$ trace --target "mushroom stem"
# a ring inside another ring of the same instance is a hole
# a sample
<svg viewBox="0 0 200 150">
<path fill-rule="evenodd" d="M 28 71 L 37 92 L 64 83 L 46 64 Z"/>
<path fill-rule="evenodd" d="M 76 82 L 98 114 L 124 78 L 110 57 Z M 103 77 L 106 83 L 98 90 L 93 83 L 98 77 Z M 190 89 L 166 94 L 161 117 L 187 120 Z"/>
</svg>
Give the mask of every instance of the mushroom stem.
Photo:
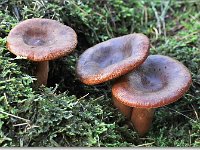
<svg viewBox="0 0 200 150">
<path fill-rule="evenodd" d="M 49 61 L 43 61 L 41 62 L 40 62 L 37 64 L 36 71 L 37 84 L 38 86 L 45 85 L 46 87 L 47 83 L 49 68 Z"/>
<path fill-rule="evenodd" d="M 155 109 L 153 108 L 133 108 L 131 118 L 131 120 L 136 130 L 139 134 L 140 136 L 144 136 L 147 133 L 151 126 L 154 114 Z"/>
<path fill-rule="evenodd" d="M 114 105 L 114 106 L 118 108 L 121 113 L 127 117 L 127 119 L 130 119 L 131 117 L 132 107 L 127 106 L 122 103 L 118 101 L 113 97 L 112 97 Z"/>
</svg>

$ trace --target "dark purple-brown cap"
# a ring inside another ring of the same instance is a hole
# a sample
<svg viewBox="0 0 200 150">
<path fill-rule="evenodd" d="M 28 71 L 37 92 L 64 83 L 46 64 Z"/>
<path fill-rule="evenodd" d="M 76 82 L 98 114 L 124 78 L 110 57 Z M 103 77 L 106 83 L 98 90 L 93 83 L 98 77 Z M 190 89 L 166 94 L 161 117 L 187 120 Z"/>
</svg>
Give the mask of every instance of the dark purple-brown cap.
<svg viewBox="0 0 200 150">
<path fill-rule="evenodd" d="M 78 78 L 84 83 L 90 85 L 98 84 L 116 78 L 125 74 L 132 70 L 144 62 L 144 61 L 147 57 L 149 52 L 149 40 L 145 35 L 141 34 L 133 33 L 135 34 L 131 34 L 111 39 L 104 42 L 98 44 L 86 50 L 80 57 L 77 63 L 76 71 L 77 73 Z"/>
<path fill-rule="evenodd" d="M 148 108 L 155 108 L 163 106 L 171 103 L 181 98 L 184 94 L 189 88 L 192 82 L 191 75 L 189 71 L 183 64 L 178 61 L 167 56 L 157 55 L 150 55 L 143 64 L 136 69 L 126 75 L 122 77 L 113 85 L 112 90 L 113 97 L 117 100 L 126 105 L 131 107 Z"/>
<path fill-rule="evenodd" d="M 77 44 L 77 36 L 75 32 L 72 28 L 69 27 L 64 25 L 57 21 L 49 19 L 35 18 L 33 19 L 29 19 L 22 22 L 21 22 L 12 29 L 9 34 L 7 38 L 7 46 L 8 50 L 18 56 L 24 57 L 30 60 L 35 61 L 46 61 L 55 59 L 66 55 L 72 52 L 75 48 Z"/>
</svg>

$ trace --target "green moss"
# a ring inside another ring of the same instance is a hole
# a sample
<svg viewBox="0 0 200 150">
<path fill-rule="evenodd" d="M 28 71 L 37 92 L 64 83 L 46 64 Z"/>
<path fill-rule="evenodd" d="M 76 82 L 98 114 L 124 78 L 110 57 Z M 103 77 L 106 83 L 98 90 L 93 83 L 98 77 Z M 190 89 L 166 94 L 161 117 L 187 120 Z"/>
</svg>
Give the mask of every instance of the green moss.
<svg viewBox="0 0 200 150">
<path fill-rule="evenodd" d="M 164 27 L 160 34 L 156 33 L 157 25 L 157 21 L 155 15 L 155 9 L 160 16 L 166 3 L 163 1 L 152 2 L 147 0 L 143 1 L 130 1 L 125 3 L 121 0 L 101 1 L 79 1 L 75 0 L 67 1 L 49 0 L 48 2 L 36 0 L 32 1 L 22 0 L 17 1 L 13 0 L 9 1 L 0 2 L 0 113 L 0 146 L 83 146 L 120 147 L 125 146 L 129 147 L 142 146 L 151 147 L 155 146 L 166 147 L 173 146 L 177 147 L 200 146 L 200 124 L 199 120 L 200 102 L 200 68 L 199 31 L 200 27 L 198 22 L 200 5 L 194 1 L 190 3 L 183 1 L 171 1 L 165 17 L 166 37 L 164 34 Z M 165 107 L 157 109 L 152 128 L 146 138 L 140 138 L 133 129 L 129 121 L 124 118 L 112 104 L 111 95 L 111 87 L 112 81 L 96 86 L 87 86 L 78 81 L 75 75 L 75 64 L 80 54 L 86 49 L 93 45 L 105 40 L 133 32 L 141 32 L 147 35 L 151 41 L 151 54 L 161 54 L 170 56 L 180 61 L 190 69 L 192 75 L 193 83 L 189 91 L 178 101 Z M 34 63 L 24 60 L 17 59 L 6 48 L 6 37 L 12 28 L 20 21 L 34 17 L 41 17 L 54 19 L 72 27 L 77 32 L 79 44 L 74 53 L 64 58 L 50 62 L 50 70 L 49 74 L 48 87 L 42 87 L 39 89 L 34 88 Z"/>
</svg>

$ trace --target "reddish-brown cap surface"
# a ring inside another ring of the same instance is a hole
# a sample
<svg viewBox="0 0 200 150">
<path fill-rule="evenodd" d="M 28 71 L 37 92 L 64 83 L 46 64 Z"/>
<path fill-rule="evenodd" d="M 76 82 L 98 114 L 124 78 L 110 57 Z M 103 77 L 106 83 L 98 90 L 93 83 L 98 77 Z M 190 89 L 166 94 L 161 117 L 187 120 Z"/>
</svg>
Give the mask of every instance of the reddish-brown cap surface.
<svg viewBox="0 0 200 150">
<path fill-rule="evenodd" d="M 29 19 L 22 22 L 15 26 L 10 32 L 7 38 L 7 48 L 13 53 L 18 56 L 26 57 L 28 59 L 34 61 L 43 61 L 55 59 L 66 55 L 72 52 L 75 48 L 77 44 L 77 36 L 74 30 L 71 28 L 62 24 L 57 21 L 49 19 L 33 18 L 35 19 Z"/>
<path fill-rule="evenodd" d="M 184 65 L 178 61 L 166 56 L 158 55 L 150 55 L 142 65 L 135 70 L 126 75 L 122 77 L 113 85 L 112 90 L 113 97 L 117 100 L 124 104 L 128 106 L 134 107 L 149 108 L 154 108 L 163 106 L 173 102 L 181 98 L 184 94 L 189 88 L 192 82 L 190 73 L 188 69 Z"/>
<path fill-rule="evenodd" d="M 79 78 L 83 83 L 90 85 L 98 84 L 118 77 L 127 73 L 131 70 L 135 68 L 142 63 L 147 58 L 149 50 L 149 40 L 145 35 L 141 34 L 138 34 L 134 33 L 136 34 L 131 34 L 111 39 L 107 41 L 98 44 L 86 50 L 80 57 L 77 63 L 76 71 Z"/>
</svg>

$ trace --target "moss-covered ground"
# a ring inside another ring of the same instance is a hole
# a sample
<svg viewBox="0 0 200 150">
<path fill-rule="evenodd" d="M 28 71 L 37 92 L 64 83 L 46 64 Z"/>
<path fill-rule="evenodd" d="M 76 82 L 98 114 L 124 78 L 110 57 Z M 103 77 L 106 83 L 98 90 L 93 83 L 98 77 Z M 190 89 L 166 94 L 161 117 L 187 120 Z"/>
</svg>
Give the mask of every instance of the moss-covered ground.
<svg viewBox="0 0 200 150">
<path fill-rule="evenodd" d="M 19 146 L 23 147 L 32 146 L 54 147 L 61 146 L 86 146 L 109 147 L 138 147 L 142 146 L 147 147 L 200 147 L 200 38 L 200 0 L 179 0 L 163 1 L 159 0 L 155 1 L 145 0 L 140 1 L 134 0 L 130 1 L 126 0 L 69 0 L 0 0 L 0 146 L 4 147 Z M 75 74 L 75 67 L 78 57 L 88 48 L 96 44 L 111 38 L 131 33 L 138 32 L 143 33 L 148 36 L 151 42 L 151 46 L 150 53 L 170 56 L 182 62 L 191 71 L 193 83 L 190 89 L 181 99 L 174 103 L 158 109 L 156 111 L 152 127 L 146 137 L 141 138 L 134 130 L 131 123 L 114 107 L 111 97 L 111 86 L 113 81 L 94 86 L 89 86 L 85 85 L 78 80 Z M 35 63 L 23 59 L 19 59 L 8 51 L 6 47 L 6 38 L 11 29 L 21 21 L 35 17 L 48 18 L 57 20 L 73 28 L 76 32 L 78 36 L 78 44 L 76 50 L 68 56 L 50 62 L 50 69 L 48 83 L 47 87 L 35 88 L 34 83 L 35 79 L 34 75 Z"/>
</svg>

